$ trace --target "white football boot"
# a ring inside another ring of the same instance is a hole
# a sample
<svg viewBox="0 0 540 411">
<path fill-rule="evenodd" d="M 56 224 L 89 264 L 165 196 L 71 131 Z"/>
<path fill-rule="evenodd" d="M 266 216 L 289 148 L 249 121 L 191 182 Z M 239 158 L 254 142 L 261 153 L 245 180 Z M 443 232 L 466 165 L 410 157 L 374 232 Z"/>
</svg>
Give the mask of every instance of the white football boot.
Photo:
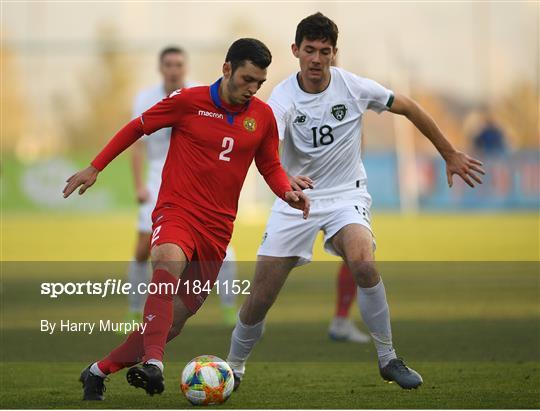
<svg viewBox="0 0 540 411">
<path fill-rule="evenodd" d="M 334 317 L 330 324 L 328 332 L 330 338 L 335 341 L 345 341 L 357 343 L 361 343 L 361 344 L 370 342 L 371 339 L 369 335 L 365 333 L 358 329 L 351 319 L 347 318 L 339 317 Z"/>
</svg>

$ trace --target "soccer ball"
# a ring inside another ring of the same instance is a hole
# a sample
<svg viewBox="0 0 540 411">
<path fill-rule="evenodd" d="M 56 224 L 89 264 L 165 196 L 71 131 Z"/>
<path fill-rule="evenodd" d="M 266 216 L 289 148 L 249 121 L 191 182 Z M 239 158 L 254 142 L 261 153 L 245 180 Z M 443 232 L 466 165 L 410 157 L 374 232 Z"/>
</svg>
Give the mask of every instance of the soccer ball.
<svg viewBox="0 0 540 411">
<path fill-rule="evenodd" d="M 232 393 L 234 386 L 234 378 L 233 373 L 230 367 L 224 360 L 212 355 L 202 355 L 191 360 L 185 367 L 182 373 L 181 380 L 181 389 L 188 401 L 195 405 L 209 405 L 220 404 L 226 401 Z"/>
</svg>

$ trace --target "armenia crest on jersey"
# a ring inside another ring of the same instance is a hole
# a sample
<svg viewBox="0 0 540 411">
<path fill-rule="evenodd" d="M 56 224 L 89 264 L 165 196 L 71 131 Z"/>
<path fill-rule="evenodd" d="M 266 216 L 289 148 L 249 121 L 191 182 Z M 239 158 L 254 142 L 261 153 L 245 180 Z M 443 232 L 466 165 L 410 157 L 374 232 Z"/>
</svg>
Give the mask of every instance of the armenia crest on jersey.
<svg viewBox="0 0 540 411">
<path fill-rule="evenodd" d="M 256 130 L 257 126 L 256 120 L 255 119 L 250 117 L 246 117 L 244 120 L 243 124 L 246 130 L 253 132 Z"/>
<path fill-rule="evenodd" d="M 343 120 L 347 112 L 347 107 L 343 104 L 337 104 L 339 105 L 334 105 L 331 110 L 332 115 L 339 121 Z"/>
</svg>

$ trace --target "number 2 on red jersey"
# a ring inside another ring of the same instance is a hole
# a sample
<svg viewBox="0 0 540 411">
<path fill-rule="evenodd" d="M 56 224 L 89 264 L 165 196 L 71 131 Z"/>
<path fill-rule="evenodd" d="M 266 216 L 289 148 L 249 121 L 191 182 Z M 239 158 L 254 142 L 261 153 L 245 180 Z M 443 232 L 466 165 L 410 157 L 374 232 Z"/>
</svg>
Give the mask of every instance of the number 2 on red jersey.
<svg viewBox="0 0 540 411">
<path fill-rule="evenodd" d="M 220 160 L 229 162 L 231 158 L 226 155 L 230 153 L 231 153 L 232 150 L 234 145 L 234 139 L 231 137 L 224 137 L 222 143 L 222 148 L 224 148 L 224 150 L 220 152 L 219 159 Z"/>
</svg>

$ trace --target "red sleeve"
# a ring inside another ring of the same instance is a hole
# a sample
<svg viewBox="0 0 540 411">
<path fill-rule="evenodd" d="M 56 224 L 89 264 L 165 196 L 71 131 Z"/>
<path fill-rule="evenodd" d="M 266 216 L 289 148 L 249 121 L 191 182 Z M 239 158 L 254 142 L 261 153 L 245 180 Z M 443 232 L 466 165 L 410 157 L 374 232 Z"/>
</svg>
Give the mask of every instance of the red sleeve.
<svg viewBox="0 0 540 411">
<path fill-rule="evenodd" d="M 149 135 L 160 129 L 175 126 L 179 122 L 181 115 L 185 112 L 185 108 L 187 100 L 185 93 L 181 90 L 177 90 L 168 97 L 165 98 L 149 109 L 141 114 L 141 120 L 144 134 Z"/>
<path fill-rule="evenodd" d="M 109 142 L 91 163 L 95 168 L 101 171 L 115 158 L 144 134 L 140 118 L 136 118 L 123 127 Z"/>
<path fill-rule="evenodd" d="M 284 193 L 292 190 L 286 174 L 280 163 L 278 149 L 279 140 L 276 122 L 271 110 L 268 110 L 269 114 L 269 125 L 267 133 L 257 151 L 255 157 L 256 166 L 268 185 L 277 196 L 284 200 Z"/>
<path fill-rule="evenodd" d="M 162 128 L 171 127 L 177 123 L 184 108 L 184 103 L 187 99 L 182 95 L 181 90 L 177 90 L 167 97 L 143 113 L 140 117 L 133 120 L 121 129 L 109 142 L 106 146 L 91 163 L 96 168 L 101 171 L 115 158 L 144 134 L 149 135 Z"/>
</svg>

